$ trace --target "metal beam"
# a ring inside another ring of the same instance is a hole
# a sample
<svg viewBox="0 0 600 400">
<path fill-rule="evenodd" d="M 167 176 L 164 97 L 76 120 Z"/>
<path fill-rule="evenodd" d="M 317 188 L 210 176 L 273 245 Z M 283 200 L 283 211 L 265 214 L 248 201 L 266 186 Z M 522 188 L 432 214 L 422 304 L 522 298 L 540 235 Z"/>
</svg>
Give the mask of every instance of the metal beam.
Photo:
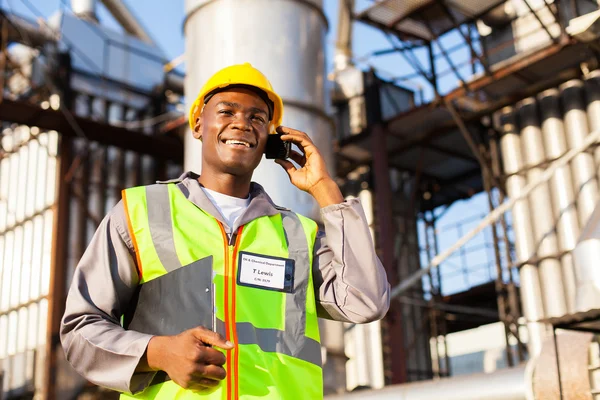
<svg viewBox="0 0 600 400">
<path fill-rule="evenodd" d="M 57 398 L 57 383 L 58 361 L 57 352 L 60 346 L 60 339 L 59 335 L 61 318 L 63 314 L 66 297 L 66 283 L 67 253 L 69 217 L 69 186 L 64 178 L 72 159 L 71 139 L 67 137 L 61 137 L 59 151 L 59 168 L 55 177 L 57 190 L 53 208 L 52 247 L 51 269 L 48 300 L 47 334 L 46 339 L 46 354 L 44 392 L 44 399 L 53 400 Z"/>
<path fill-rule="evenodd" d="M 469 130 L 466 126 L 462 118 L 456 110 L 453 105 L 451 101 L 445 102 L 447 108 L 450 112 L 458 128 L 473 154 L 477 159 L 481 168 L 482 168 L 485 178 L 485 174 L 489 174 L 492 183 L 497 186 L 496 180 L 493 176 L 490 167 L 487 162 L 483 157 L 480 152 Z"/>
<path fill-rule="evenodd" d="M 415 70 L 434 87 L 434 89 L 437 93 L 437 83 L 435 83 L 434 78 L 427 73 L 416 57 L 413 61 L 404 51 L 406 50 L 410 51 L 413 56 L 412 49 L 402 49 L 398 48 L 391 38 L 389 34 L 385 34 L 386 38 L 391 45 L 398 50 L 399 53 L 411 67 Z"/>
<path fill-rule="evenodd" d="M 517 61 L 509 66 L 502 68 L 495 72 L 490 76 L 484 76 L 481 78 L 470 82 L 470 90 L 474 91 L 479 90 L 501 79 L 509 76 L 533 64 L 544 60 L 551 56 L 556 54 L 564 48 L 564 45 L 560 44 L 554 44 L 543 50 L 538 51 Z M 463 96 L 469 91 L 465 88 L 460 87 L 444 97 L 450 100 Z"/>
<path fill-rule="evenodd" d="M 147 43 L 156 45 L 156 43 L 149 32 L 129 8 L 123 0 L 101 0 L 102 2 L 108 10 L 123 28 L 130 34 Z"/>
<path fill-rule="evenodd" d="M 454 27 L 460 34 L 463 38 L 467 44 L 470 50 L 472 57 L 477 58 L 485 69 L 487 75 L 492 75 L 487 61 L 482 58 L 476 51 L 473 45 L 470 35 L 466 35 L 462 30 L 458 22 L 444 1 L 440 0 L 436 0 L 436 3 L 442 8 L 444 12 L 451 21 Z"/>
<path fill-rule="evenodd" d="M 96 141 L 102 144 L 115 146 L 123 149 L 153 156 L 159 159 L 182 163 L 183 159 L 183 145 L 180 140 L 165 136 L 149 136 L 141 133 L 76 116 L 72 117 L 85 134 L 85 138 L 92 141 Z M 0 105 L 0 120 L 31 126 L 35 126 L 45 130 L 55 130 L 63 135 L 74 137 L 78 137 L 77 133 L 69 122 L 66 116 L 60 111 L 49 109 L 43 109 L 36 105 L 27 102 L 10 100 L 5 98 Z"/>
<path fill-rule="evenodd" d="M 428 19 L 424 18 L 423 21 L 426 26 L 432 37 L 436 42 L 442 54 L 453 71 L 456 76 L 462 83 L 465 88 L 470 91 L 469 85 L 459 72 L 456 66 L 447 52 L 441 43 L 438 36 L 436 36 L 434 32 Z"/>
<path fill-rule="evenodd" d="M 372 127 L 371 137 L 374 156 L 373 163 L 375 186 L 375 199 L 377 207 L 377 219 L 378 235 L 377 239 L 381 252 L 381 258 L 389 280 L 394 284 L 399 281 L 394 254 L 394 239 L 395 235 L 392 214 L 392 191 L 389 176 L 389 167 L 386 149 L 386 141 L 384 128 L 381 124 L 377 124 Z M 395 339 L 392 343 L 388 343 L 390 350 L 387 359 L 392 372 L 391 383 L 403 383 L 407 381 L 406 360 L 406 354 L 404 346 L 403 321 L 402 310 L 397 303 L 391 305 L 388 313 L 385 318 L 384 323 L 391 337 Z"/>
<path fill-rule="evenodd" d="M 431 42 L 428 42 L 427 46 L 431 73 L 431 81 L 430 81 L 433 86 L 436 98 L 440 97 L 438 81 L 436 64 L 435 63 L 435 57 L 432 44 Z"/>
</svg>

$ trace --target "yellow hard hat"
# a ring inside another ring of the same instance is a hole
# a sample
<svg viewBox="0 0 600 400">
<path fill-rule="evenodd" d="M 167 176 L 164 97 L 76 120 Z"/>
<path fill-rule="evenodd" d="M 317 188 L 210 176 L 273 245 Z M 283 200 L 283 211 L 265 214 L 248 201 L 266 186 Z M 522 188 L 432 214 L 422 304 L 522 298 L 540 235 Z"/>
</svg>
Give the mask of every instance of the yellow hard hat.
<svg viewBox="0 0 600 400">
<path fill-rule="evenodd" d="M 230 86 L 236 86 L 241 85 L 254 87 L 264 92 L 272 103 L 272 113 L 269 128 L 269 133 L 275 133 L 275 129 L 282 124 L 283 110 L 283 104 L 282 100 L 278 94 L 274 92 L 271 84 L 263 74 L 249 63 L 244 63 L 230 66 L 220 70 L 216 73 L 205 83 L 189 111 L 189 124 L 191 129 L 194 129 L 196 119 L 199 117 L 205 103 L 206 96 L 219 89 L 223 89 Z"/>
</svg>

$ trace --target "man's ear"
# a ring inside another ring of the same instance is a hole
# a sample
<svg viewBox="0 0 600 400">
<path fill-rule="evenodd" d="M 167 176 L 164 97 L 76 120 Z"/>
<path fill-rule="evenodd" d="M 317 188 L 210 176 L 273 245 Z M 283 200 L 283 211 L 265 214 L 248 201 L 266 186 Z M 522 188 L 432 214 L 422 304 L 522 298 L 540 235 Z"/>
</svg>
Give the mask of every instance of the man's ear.
<svg viewBox="0 0 600 400">
<path fill-rule="evenodd" d="M 197 139 L 202 140 L 202 136 L 201 132 L 202 128 L 202 118 L 200 117 L 196 119 L 194 127 L 193 134 L 194 138 Z"/>
</svg>

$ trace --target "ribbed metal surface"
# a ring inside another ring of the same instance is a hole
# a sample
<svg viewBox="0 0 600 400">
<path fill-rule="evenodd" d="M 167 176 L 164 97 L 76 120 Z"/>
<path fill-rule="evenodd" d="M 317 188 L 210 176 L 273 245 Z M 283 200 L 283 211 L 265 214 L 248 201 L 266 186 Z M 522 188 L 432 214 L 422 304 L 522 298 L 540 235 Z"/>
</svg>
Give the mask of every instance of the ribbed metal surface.
<svg viewBox="0 0 600 400">
<path fill-rule="evenodd" d="M 55 189 L 58 137 L 57 132 L 41 132 L 37 129 L 24 126 L 12 127 L 4 125 L 1 137 L 4 153 L 0 161 L 0 362 L 4 373 L 4 387 L 0 389 L 0 394 L 25 395 L 40 387 L 42 381 L 41 370 L 33 368 L 38 363 L 43 362 L 46 340 L 46 317 L 48 306 L 47 296 L 49 288 L 52 239 L 53 210 Z"/>
<path fill-rule="evenodd" d="M 37 92 L 46 82 L 45 77 L 34 84 L 24 74 L 22 85 L 33 91 L 29 99 L 15 99 L 24 101 L 39 98 L 41 108 L 62 109 L 75 116 L 73 126 L 65 132 L 43 131 L 36 127 L 24 126 L 2 122 L 0 136 L 0 365 L 4 375 L 0 398 L 45 398 L 46 389 L 56 399 L 72 398 L 83 386 L 82 378 L 75 373 L 64 358 L 64 352 L 58 342 L 58 327 L 64 304 L 64 287 L 69 284 L 74 270 L 100 221 L 121 197 L 120 192 L 126 187 L 152 183 L 159 179 L 178 176 L 182 170 L 180 166 L 138 153 L 100 144 L 84 138 L 86 133 L 77 132 L 76 125 L 81 117 L 99 121 L 116 125 L 125 121 L 136 121 L 136 129 L 151 137 L 158 133 L 158 125 L 147 124 L 149 118 L 165 112 L 167 105 L 152 95 L 143 95 L 143 85 L 156 85 L 140 78 L 141 85 L 125 88 L 114 80 L 109 83 L 94 75 L 98 70 L 77 70 L 78 60 L 72 59 L 69 66 L 66 58 L 55 59 L 52 52 L 45 52 L 46 46 L 39 57 L 62 73 L 55 81 L 57 92 L 48 97 L 45 90 Z M 72 16 L 67 19 L 85 32 L 94 31 L 83 21 Z M 62 35 L 78 36 L 63 25 Z M 68 131 L 80 133 L 74 139 Z M 55 376 L 59 377 L 60 383 L 56 385 Z M 161 64 L 160 73 L 164 77 Z"/>
</svg>

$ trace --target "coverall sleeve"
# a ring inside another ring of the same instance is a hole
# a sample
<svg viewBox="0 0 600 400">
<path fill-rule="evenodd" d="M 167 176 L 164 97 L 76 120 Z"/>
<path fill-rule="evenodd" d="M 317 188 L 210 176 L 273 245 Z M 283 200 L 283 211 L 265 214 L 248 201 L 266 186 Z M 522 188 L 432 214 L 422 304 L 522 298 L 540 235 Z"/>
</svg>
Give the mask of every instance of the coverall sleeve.
<svg viewBox="0 0 600 400">
<path fill-rule="evenodd" d="M 122 392 L 134 393 L 143 390 L 152 380 L 154 372 L 135 372 L 152 336 L 134 331 L 126 330 L 120 325 L 120 320 L 134 293 L 139 280 L 131 241 L 127 228 L 123 203 L 119 202 L 103 220 L 97 230 L 77 267 L 68 293 L 65 312 L 61 324 L 60 333 L 62 345 L 67 359 L 77 372 L 94 384 Z"/>
<path fill-rule="evenodd" d="M 354 323 L 365 323 L 380 319 L 388 312 L 390 298 L 390 288 L 384 268 L 376 254 L 369 228 L 360 200 L 353 199 L 321 209 L 321 213 L 325 232 L 319 232 L 316 239 L 313 262 L 313 276 L 319 317 Z"/>
</svg>

